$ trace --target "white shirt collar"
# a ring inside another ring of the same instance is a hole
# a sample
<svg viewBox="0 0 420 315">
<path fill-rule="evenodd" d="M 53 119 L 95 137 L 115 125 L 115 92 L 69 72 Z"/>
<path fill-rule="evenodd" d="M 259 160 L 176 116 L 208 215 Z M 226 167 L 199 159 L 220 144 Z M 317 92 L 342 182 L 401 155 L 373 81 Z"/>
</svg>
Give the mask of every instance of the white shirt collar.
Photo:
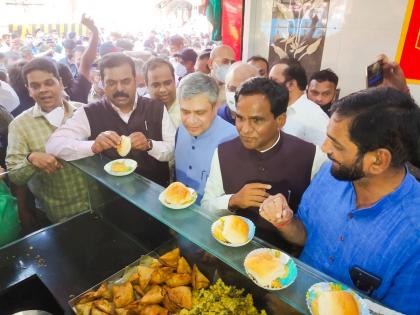
<svg viewBox="0 0 420 315">
<path fill-rule="evenodd" d="M 263 153 L 264 153 L 270 150 L 275 146 L 276 146 L 280 139 L 280 131 L 278 137 L 276 141 L 271 147 L 261 151 L 258 152 Z"/>
<path fill-rule="evenodd" d="M 133 113 L 137 106 L 138 96 L 136 92 L 135 97 L 134 103 L 132 108 L 133 109 L 128 112 L 123 112 L 116 106 L 111 102 L 110 103 L 112 107 L 117 113 L 120 117 L 125 123 L 128 123 L 130 117 L 132 113 Z"/>
</svg>

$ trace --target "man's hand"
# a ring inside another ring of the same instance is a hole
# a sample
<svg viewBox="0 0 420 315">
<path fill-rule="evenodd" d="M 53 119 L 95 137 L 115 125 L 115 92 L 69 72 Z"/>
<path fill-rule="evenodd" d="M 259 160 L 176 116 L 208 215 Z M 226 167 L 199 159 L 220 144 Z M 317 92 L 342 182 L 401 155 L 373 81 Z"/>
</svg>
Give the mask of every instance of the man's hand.
<svg viewBox="0 0 420 315">
<path fill-rule="evenodd" d="M 293 216 L 293 212 L 290 208 L 285 197 L 281 194 L 276 194 L 276 195 L 268 197 L 262 204 L 259 212 L 261 217 L 268 221 L 276 227 L 285 224 L 291 220 Z"/>
<path fill-rule="evenodd" d="M 59 169 L 63 168 L 63 164 L 59 163 L 55 156 L 46 153 L 40 152 L 32 152 L 28 157 L 29 162 L 36 167 L 45 172 L 49 174 L 54 172 Z"/>
<path fill-rule="evenodd" d="M 396 89 L 404 93 L 406 93 L 409 91 L 403 71 L 399 65 L 393 62 L 391 62 L 387 56 L 383 54 L 378 56 L 378 61 L 382 61 L 383 67 L 383 72 L 384 78 L 383 83 L 379 86 L 391 87 Z"/>
<path fill-rule="evenodd" d="M 268 189 L 271 189 L 271 185 L 264 184 L 260 183 L 250 183 L 243 186 L 241 190 L 232 196 L 229 201 L 229 208 L 237 208 L 244 209 L 252 207 L 259 207 L 263 202 L 269 195 L 267 192 Z"/>
<path fill-rule="evenodd" d="M 90 31 L 94 32 L 98 32 L 98 30 L 92 18 L 90 17 L 88 17 L 84 14 L 83 13 L 81 20 L 81 24 L 85 25 Z"/>
<path fill-rule="evenodd" d="M 101 132 L 96 138 L 94 143 L 92 146 L 92 150 L 94 154 L 97 154 L 105 150 L 109 149 L 114 148 L 120 143 L 121 139 L 121 138 L 116 132 L 112 131 L 104 131 L 106 132 Z"/>
<path fill-rule="evenodd" d="M 131 140 L 131 148 L 134 149 L 138 150 L 145 151 L 149 149 L 149 144 L 147 139 L 145 135 L 141 132 L 135 132 L 129 135 L 129 136 Z"/>
</svg>

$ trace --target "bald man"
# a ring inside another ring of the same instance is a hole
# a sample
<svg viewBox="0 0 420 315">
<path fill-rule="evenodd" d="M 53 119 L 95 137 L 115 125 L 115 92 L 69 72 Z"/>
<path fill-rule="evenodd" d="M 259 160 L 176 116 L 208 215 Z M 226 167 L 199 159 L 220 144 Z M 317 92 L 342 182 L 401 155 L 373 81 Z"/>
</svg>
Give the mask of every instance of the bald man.
<svg viewBox="0 0 420 315">
<path fill-rule="evenodd" d="M 225 94 L 226 98 L 226 102 L 223 106 L 218 109 L 218 115 L 225 120 L 231 124 L 235 125 L 236 112 L 235 94 L 236 90 L 242 83 L 251 78 L 259 75 L 258 68 L 250 64 L 240 61 L 235 63 L 231 66 L 229 71 L 226 76 L 225 84 L 226 88 Z"/>
<path fill-rule="evenodd" d="M 225 83 L 226 75 L 230 68 L 231 64 L 235 62 L 235 53 L 233 49 L 229 46 L 225 45 L 221 45 L 216 47 L 211 51 L 209 61 L 208 59 L 208 64 L 210 71 L 210 76 L 215 79 L 219 86 L 219 97 L 216 106 L 219 107 L 226 102 L 225 93 Z"/>
</svg>

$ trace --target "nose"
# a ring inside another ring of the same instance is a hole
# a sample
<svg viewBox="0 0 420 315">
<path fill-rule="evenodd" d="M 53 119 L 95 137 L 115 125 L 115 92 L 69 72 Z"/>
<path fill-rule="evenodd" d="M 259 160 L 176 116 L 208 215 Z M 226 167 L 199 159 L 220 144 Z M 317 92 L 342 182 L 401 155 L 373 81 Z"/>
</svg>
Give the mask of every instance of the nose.
<svg viewBox="0 0 420 315">
<path fill-rule="evenodd" d="M 117 89 L 118 91 L 122 91 L 123 90 L 123 86 L 121 82 L 118 82 L 117 85 Z"/>
<path fill-rule="evenodd" d="M 241 122 L 239 127 L 238 127 L 240 130 L 242 134 L 246 135 L 251 133 L 252 129 L 252 127 L 251 127 L 249 122 L 248 121 L 244 121 L 242 122 Z"/>
<path fill-rule="evenodd" d="M 331 147 L 330 140 L 327 138 L 326 138 L 321 146 L 321 150 L 326 154 L 331 154 Z"/>
</svg>

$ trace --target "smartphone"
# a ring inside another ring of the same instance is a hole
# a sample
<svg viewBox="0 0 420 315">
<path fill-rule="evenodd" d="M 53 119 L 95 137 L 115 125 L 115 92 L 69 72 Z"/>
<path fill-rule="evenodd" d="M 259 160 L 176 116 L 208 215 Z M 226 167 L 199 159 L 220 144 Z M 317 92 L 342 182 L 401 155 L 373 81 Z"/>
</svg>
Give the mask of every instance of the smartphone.
<svg viewBox="0 0 420 315">
<path fill-rule="evenodd" d="M 373 291 L 377 289 L 381 285 L 382 281 L 382 279 L 381 278 L 366 271 L 357 266 L 353 266 L 349 271 L 350 276 L 354 285 L 361 291 L 362 291 L 368 295 L 371 295 Z"/>
<path fill-rule="evenodd" d="M 382 61 L 378 61 L 368 66 L 367 67 L 367 87 L 373 87 L 377 86 L 382 83 L 384 78 L 383 75 L 383 65 Z"/>
</svg>

